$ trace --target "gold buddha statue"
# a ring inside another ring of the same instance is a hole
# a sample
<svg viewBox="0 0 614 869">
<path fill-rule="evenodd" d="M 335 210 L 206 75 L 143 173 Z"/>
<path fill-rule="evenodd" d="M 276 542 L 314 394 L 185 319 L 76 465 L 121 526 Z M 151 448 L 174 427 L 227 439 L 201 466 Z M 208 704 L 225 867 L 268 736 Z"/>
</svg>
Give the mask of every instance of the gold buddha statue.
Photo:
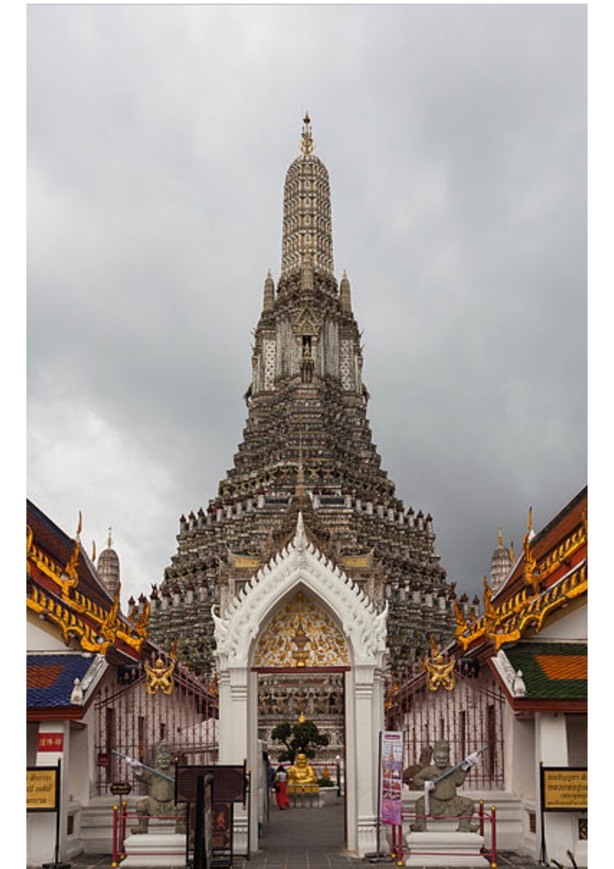
<svg viewBox="0 0 614 869">
<path fill-rule="evenodd" d="M 287 789 L 289 794 L 295 793 L 319 793 L 319 788 L 316 776 L 304 753 L 299 752 L 296 757 L 294 764 L 288 768 L 288 785 Z"/>
</svg>

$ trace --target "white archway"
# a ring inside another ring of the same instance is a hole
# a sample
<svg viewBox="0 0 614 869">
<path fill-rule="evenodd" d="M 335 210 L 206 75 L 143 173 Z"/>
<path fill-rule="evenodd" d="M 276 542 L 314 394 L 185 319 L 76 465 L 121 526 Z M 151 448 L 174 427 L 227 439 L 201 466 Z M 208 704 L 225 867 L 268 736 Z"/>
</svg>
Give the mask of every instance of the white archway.
<svg viewBox="0 0 614 869">
<path fill-rule="evenodd" d="M 254 650 L 260 633 L 283 601 L 300 588 L 307 590 L 313 598 L 320 601 L 342 629 L 351 659 L 351 667 L 346 673 L 346 773 L 348 850 L 361 856 L 376 849 L 378 793 L 377 795 L 378 732 L 384 729 L 384 675 L 387 607 L 379 613 L 359 587 L 308 540 L 300 513 L 294 539 L 250 580 L 221 617 L 213 612 L 219 685 L 220 719 L 219 763 L 224 764 L 242 764 L 247 757 L 248 769 L 257 770 L 257 675 L 251 669 Z M 256 800 L 252 802 L 249 851 L 258 850 Z M 247 844 L 247 817 L 237 821 L 238 845 Z"/>
</svg>

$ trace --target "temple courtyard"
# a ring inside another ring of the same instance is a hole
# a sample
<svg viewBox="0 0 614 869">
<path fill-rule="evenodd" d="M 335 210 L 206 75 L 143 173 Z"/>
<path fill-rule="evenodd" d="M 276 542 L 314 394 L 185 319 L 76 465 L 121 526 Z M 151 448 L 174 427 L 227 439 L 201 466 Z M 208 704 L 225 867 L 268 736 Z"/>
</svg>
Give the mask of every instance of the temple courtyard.
<svg viewBox="0 0 614 869">
<path fill-rule="evenodd" d="M 319 809 L 305 808 L 294 808 L 281 812 L 272 804 L 270 808 L 269 822 L 263 827 L 260 852 L 248 859 L 242 856 L 234 856 L 233 869 L 340 869 L 344 867 L 371 864 L 393 865 L 393 861 L 384 857 L 361 859 L 347 855 L 343 849 L 343 805 L 339 803 Z M 507 851 L 497 854 L 497 869 L 538 869 L 539 864 L 527 857 Z M 110 869 L 111 859 L 109 855 L 81 855 L 70 862 L 75 869 Z M 478 865 L 483 869 L 489 865 L 485 861 Z M 449 869 L 444 865 L 429 869 Z M 382 842 L 386 829 L 382 828 Z"/>
</svg>

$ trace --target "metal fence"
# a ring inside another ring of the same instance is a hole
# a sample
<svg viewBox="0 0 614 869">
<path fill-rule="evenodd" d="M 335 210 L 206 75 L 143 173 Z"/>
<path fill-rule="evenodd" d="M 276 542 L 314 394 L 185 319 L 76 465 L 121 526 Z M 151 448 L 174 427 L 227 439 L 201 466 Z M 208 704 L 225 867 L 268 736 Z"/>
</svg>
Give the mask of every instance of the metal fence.
<svg viewBox="0 0 614 869">
<path fill-rule="evenodd" d="M 174 689 L 169 695 L 160 691 L 150 694 L 146 689 L 146 679 L 143 664 L 118 670 L 117 684 L 104 688 L 95 704 L 96 726 L 96 773 L 93 786 L 93 796 L 109 795 L 112 784 L 128 780 L 138 794 L 144 788 L 129 772 L 122 757 L 127 756 L 154 767 L 157 747 L 163 741 L 169 744 L 175 757 L 182 763 L 211 764 L 218 762 L 218 709 L 216 685 L 202 682 L 178 665 L 174 673 Z"/>
<path fill-rule="evenodd" d="M 447 740 L 450 746 L 451 762 L 456 764 L 470 753 L 486 746 L 481 761 L 467 776 L 465 788 L 481 790 L 495 790 L 504 788 L 505 773 L 504 764 L 504 717 L 506 702 L 503 692 L 489 671 L 482 670 L 472 675 L 456 674 L 456 683 L 453 691 L 440 690 L 432 691 L 427 688 L 424 680 L 411 671 L 396 677 L 389 690 L 386 713 L 386 725 L 389 730 L 402 731 L 404 735 L 405 767 L 419 767 L 424 765 L 425 751 L 439 740 Z"/>
</svg>

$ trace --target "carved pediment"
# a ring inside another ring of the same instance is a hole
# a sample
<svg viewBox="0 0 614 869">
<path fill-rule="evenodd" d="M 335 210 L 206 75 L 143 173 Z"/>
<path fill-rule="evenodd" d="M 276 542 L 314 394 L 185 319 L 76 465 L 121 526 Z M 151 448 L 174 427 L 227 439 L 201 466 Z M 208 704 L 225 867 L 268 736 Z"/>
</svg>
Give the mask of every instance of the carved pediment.
<svg viewBox="0 0 614 869">
<path fill-rule="evenodd" d="M 291 319 L 293 331 L 298 335 L 317 336 L 321 330 L 323 319 L 321 314 L 315 310 L 309 307 L 305 307 L 294 315 Z"/>
<path fill-rule="evenodd" d="M 299 512 L 296 533 L 293 540 L 250 580 L 221 615 L 212 610 L 215 628 L 216 653 L 220 670 L 228 666 L 247 667 L 254 643 L 258 639 L 262 629 L 279 610 L 280 602 L 287 599 L 290 605 L 299 591 L 314 603 L 323 612 L 332 613 L 331 625 L 340 625 L 340 632 L 345 639 L 353 665 L 361 664 L 383 666 L 386 649 L 386 628 L 387 606 L 379 612 L 363 590 L 310 543 L 305 533 L 302 516 Z"/>
<path fill-rule="evenodd" d="M 328 613 L 300 590 L 271 620 L 258 642 L 253 661 L 254 666 L 279 667 L 312 666 L 329 666 L 350 665 L 350 660 L 343 635 Z"/>
</svg>

